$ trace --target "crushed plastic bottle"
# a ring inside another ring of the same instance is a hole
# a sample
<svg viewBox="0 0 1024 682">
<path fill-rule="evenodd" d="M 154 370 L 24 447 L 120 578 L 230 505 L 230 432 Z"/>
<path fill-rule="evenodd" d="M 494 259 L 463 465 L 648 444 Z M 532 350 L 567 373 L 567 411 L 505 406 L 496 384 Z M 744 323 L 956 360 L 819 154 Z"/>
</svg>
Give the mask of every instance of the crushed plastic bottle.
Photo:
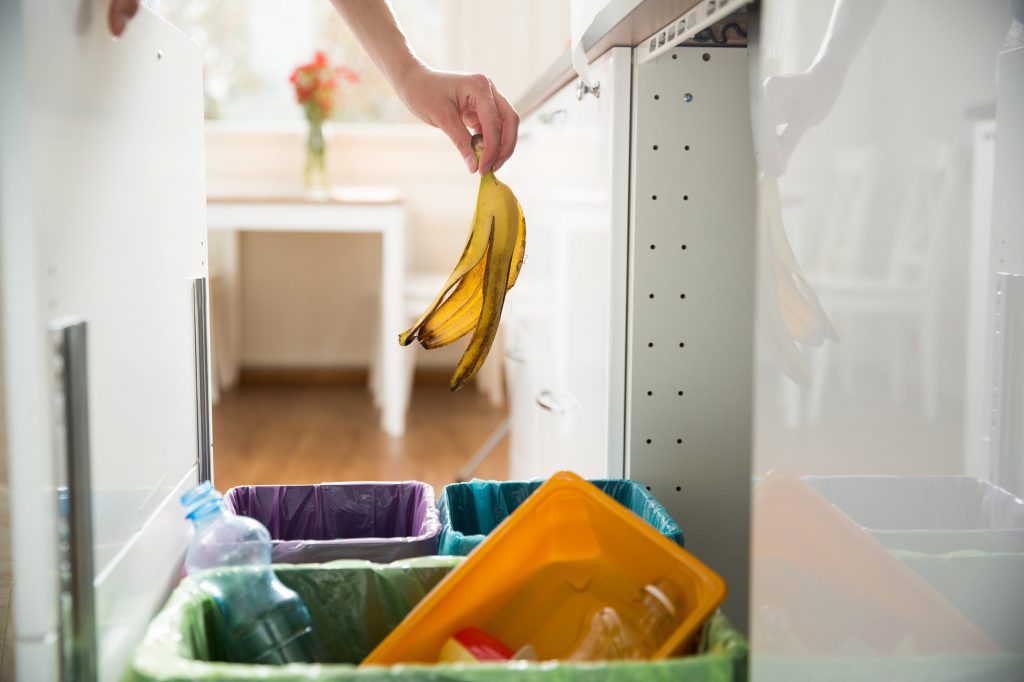
<svg viewBox="0 0 1024 682">
<path fill-rule="evenodd" d="M 600 608 L 593 615 L 583 638 L 566 659 L 576 661 L 592 661 L 626 659 L 648 659 L 664 644 L 675 628 L 682 606 L 679 592 L 674 584 L 664 579 L 659 579 L 644 587 L 633 602 L 620 612 L 611 606 Z"/>
<path fill-rule="evenodd" d="M 280 582 L 271 567 L 271 539 L 266 527 L 253 519 L 228 513 L 219 492 L 208 482 L 202 482 L 181 496 L 181 502 L 186 510 L 186 517 L 194 524 L 194 538 L 186 556 L 185 568 L 189 575 L 197 574 L 198 586 L 213 598 L 219 607 L 223 630 L 221 634 L 228 662 L 278 665 L 295 662 L 313 663 L 320 660 L 320 649 L 308 609 L 300 596 Z M 217 567 L 231 567 L 235 569 L 210 575 L 200 574 L 203 570 Z"/>
</svg>

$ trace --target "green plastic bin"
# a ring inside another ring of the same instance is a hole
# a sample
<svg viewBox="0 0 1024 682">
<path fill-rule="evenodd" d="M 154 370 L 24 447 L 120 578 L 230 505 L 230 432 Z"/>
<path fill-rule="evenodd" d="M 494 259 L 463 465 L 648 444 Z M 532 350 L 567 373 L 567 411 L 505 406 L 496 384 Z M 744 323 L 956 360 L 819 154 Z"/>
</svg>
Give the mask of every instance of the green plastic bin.
<svg viewBox="0 0 1024 682">
<path fill-rule="evenodd" d="M 469 482 L 449 484 L 445 487 L 439 505 L 442 526 L 439 553 L 443 555 L 466 555 L 543 484 L 545 480 L 519 481 L 490 481 L 475 479 Z M 595 479 L 590 482 L 645 520 L 651 526 L 681 546 L 684 545 L 683 531 L 661 503 L 643 486 L 636 481 L 621 479 Z"/>
<path fill-rule="evenodd" d="M 222 651 L 215 624 L 216 609 L 211 599 L 197 589 L 194 578 L 185 578 L 151 624 L 134 657 L 126 679 L 138 682 L 200 682 L 209 680 L 264 681 L 420 680 L 427 682 L 461 680 L 477 682 L 535 679 L 550 682 L 676 682 L 727 682 L 746 679 L 747 643 L 722 615 L 715 615 L 706 624 L 697 655 L 654 662 L 618 662 L 579 664 L 540 663 L 428 665 L 359 668 L 355 667 L 459 561 L 461 557 L 423 557 L 385 565 L 356 560 L 343 560 L 325 564 L 275 565 L 275 571 L 283 583 L 304 597 L 329 662 L 318 665 L 257 666 L 215 662 Z"/>
</svg>

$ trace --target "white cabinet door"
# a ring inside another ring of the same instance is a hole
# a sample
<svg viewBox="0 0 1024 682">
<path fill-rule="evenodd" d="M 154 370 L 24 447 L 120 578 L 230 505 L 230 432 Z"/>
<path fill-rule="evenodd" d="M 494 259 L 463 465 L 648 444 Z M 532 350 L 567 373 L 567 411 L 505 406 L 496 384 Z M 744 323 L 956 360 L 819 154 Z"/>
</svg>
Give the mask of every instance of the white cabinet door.
<svg viewBox="0 0 1024 682">
<path fill-rule="evenodd" d="M 544 476 L 565 468 L 589 477 L 622 475 L 622 449 L 627 226 L 630 74 L 630 49 L 616 47 L 593 64 L 595 78 L 600 84 L 599 94 L 577 95 L 575 81 L 566 86 L 523 122 L 520 145 L 505 174 L 520 198 L 527 218 L 527 255 L 523 272 L 508 302 L 504 323 L 508 341 L 506 357 L 511 396 L 511 474 L 517 478 Z"/>
<path fill-rule="evenodd" d="M 12 493 L 18 672 L 25 681 L 59 678 L 57 532 L 62 430 L 55 398 L 58 385 L 48 329 L 71 317 L 87 324 L 88 424 L 92 488 L 93 581 L 99 679 L 116 679 L 177 574 L 188 533 L 175 497 L 196 479 L 197 429 L 193 280 L 206 275 L 202 76 L 199 46 L 144 8 L 116 41 L 106 28 L 106 2 L 4 2 L 0 15 L 0 60 L 5 91 L 0 107 L 0 146 L 4 148 L 0 193 L 0 265 L 2 271 L 5 413 Z"/>
</svg>

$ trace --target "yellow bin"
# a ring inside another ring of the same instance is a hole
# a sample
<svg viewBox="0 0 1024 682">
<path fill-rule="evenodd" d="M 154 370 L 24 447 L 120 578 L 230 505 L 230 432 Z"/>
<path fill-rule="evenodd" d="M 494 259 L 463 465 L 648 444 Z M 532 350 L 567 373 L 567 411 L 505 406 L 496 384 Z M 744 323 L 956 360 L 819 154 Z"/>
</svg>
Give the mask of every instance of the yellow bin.
<svg viewBox="0 0 1024 682">
<path fill-rule="evenodd" d="M 703 623 L 726 598 L 726 584 L 716 573 L 596 487 L 571 472 L 560 472 L 551 477 L 430 593 L 414 609 L 365 660 L 362 665 L 435 662 L 446 639 L 461 628 L 476 627 L 498 638 L 514 651 L 530 643 L 541 660 L 564 658 L 581 640 L 593 614 L 604 606 L 627 608 L 644 586 L 663 578 L 675 584 L 683 602 L 676 630 L 652 658 L 659 659 L 688 650 Z"/>
</svg>

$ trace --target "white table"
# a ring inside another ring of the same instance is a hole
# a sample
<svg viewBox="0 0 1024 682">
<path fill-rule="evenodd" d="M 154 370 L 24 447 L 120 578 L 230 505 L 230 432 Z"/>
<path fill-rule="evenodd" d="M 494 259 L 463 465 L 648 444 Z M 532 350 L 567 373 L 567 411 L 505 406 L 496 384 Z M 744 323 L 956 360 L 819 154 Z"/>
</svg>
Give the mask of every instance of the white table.
<svg viewBox="0 0 1024 682">
<path fill-rule="evenodd" d="M 409 396 L 403 377 L 405 357 L 396 339 L 405 322 L 403 308 L 405 257 L 405 210 L 399 195 L 395 190 L 372 188 L 335 188 L 330 195 L 322 198 L 298 193 L 276 192 L 213 194 L 207 198 L 207 223 L 210 230 L 235 232 L 244 231 L 275 231 L 379 234 L 382 252 L 378 370 L 371 378 L 370 387 L 381 413 L 381 428 L 391 437 L 403 436 Z"/>
</svg>

